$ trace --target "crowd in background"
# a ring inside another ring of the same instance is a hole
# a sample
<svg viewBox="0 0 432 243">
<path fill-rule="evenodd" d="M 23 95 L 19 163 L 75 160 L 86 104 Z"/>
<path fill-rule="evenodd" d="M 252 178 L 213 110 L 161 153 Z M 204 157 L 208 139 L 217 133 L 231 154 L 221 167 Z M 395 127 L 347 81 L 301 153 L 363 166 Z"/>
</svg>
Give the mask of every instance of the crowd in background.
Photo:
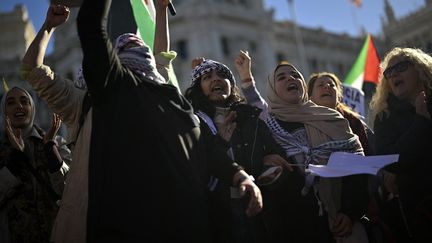
<svg viewBox="0 0 432 243">
<path fill-rule="evenodd" d="M 111 0 L 84 0 L 76 21 L 84 57 L 78 80 L 69 80 L 56 74 L 44 61 L 47 45 L 56 28 L 68 20 L 70 10 L 64 5 L 50 5 L 44 24 L 23 57 L 20 75 L 48 105 L 54 113 L 51 127 L 45 132 L 33 122 L 37 110 L 29 91 L 13 86 L 1 99 L 0 114 L 5 123 L 0 135 L 0 243 L 51 242 L 61 243 L 108 242 L 377 242 L 428 242 L 432 240 L 432 164 L 430 159 L 432 146 L 432 57 L 418 48 L 396 47 L 386 54 L 381 64 L 382 75 L 370 105 L 375 120 L 372 129 L 364 123 L 361 116 L 342 103 L 342 83 L 336 75 L 325 70 L 316 70 L 308 79 L 290 62 L 282 62 L 269 72 L 265 95 L 257 90 L 251 67 L 253 59 L 247 51 L 240 50 L 233 62 L 239 78 L 224 64 L 206 57 L 192 59 L 190 87 L 183 94 L 171 84 L 168 75 L 176 53 L 170 49 L 167 13 L 168 0 L 156 0 L 156 29 L 154 50 L 150 49 L 139 36 L 129 33 L 121 34 L 113 43 L 108 39 L 107 21 Z M 310 173 L 308 165 L 326 165 L 332 152 L 346 152 L 364 156 L 399 154 L 399 161 L 383 168 L 376 176 L 361 174 L 339 177 L 324 178 Z M 56 135 L 62 121 L 67 126 L 68 134 L 66 140 Z"/>
</svg>

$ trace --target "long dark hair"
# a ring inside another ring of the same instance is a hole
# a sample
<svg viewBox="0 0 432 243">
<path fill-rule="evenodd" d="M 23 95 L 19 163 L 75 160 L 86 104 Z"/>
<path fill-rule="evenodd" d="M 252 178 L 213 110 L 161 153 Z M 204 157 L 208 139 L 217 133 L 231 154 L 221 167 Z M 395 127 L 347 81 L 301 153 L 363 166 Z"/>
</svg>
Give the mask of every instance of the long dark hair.
<svg viewBox="0 0 432 243">
<path fill-rule="evenodd" d="M 215 106 L 203 92 L 201 86 L 201 78 L 200 80 L 195 81 L 192 86 L 188 88 L 185 92 L 185 96 L 191 103 L 195 111 L 201 110 L 207 114 L 211 117 L 213 117 L 215 112 Z M 237 103 L 240 103 L 244 101 L 244 99 L 240 92 L 238 88 L 235 84 L 231 84 L 231 93 L 229 97 L 225 101 L 225 107 L 229 107 Z"/>
</svg>

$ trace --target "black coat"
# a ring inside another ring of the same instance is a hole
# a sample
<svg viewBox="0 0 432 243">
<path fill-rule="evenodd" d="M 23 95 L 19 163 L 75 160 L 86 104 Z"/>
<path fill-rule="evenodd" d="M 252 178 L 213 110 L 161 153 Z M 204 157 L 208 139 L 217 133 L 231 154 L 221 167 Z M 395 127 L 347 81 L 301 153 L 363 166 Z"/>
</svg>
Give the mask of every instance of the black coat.
<svg viewBox="0 0 432 243">
<path fill-rule="evenodd" d="M 227 142 L 219 136 L 214 136 L 217 141 L 226 149 L 225 154 L 231 147 L 234 157 L 234 161 L 243 167 L 247 173 L 257 178 L 263 171 L 263 157 L 270 154 L 278 154 L 284 157 L 283 149 L 276 143 L 265 123 L 259 117 L 261 109 L 244 104 L 235 104 L 230 108 L 237 113 L 235 121 L 237 125 L 229 142 Z M 255 242 L 261 238 L 265 237 L 264 226 L 259 215 L 251 219 L 246 218 L 244 213 L 247 201 L 247 199 L 237 200 L 231 200 L 230 191 L 231 183 L 219 181 L 216 187 L 210 194 L 210 199 L 213 235 L 215 242 L 238 242 L 232 238 L 238 237 L 242 238 L 241 242 Z M 202 130 L 210 130 L 202 120 Z M 243 236 L 239 236 L 238 231 L 244 231 Z"/>
<path fill-rule="evenodd" d="M 206 133 L 202 133 L 191 106 L 174 86 L 156 84 L 143 80 L 122 65 L 108 38 L 106 31 L 106 20 L 111 0 L 88 0 L 83 2 L 77 20 L 78 31 L 84 56 L 83 61 L 83 71 L 92 100 L 93 113 L 92 122 L 92 133 L 89 158 L 89 194 L 87 236 L 87 242 L 209 242 L 209 234 L 206 185 L 210 171 L 225 180 L 231 180 L 238 167 L 224 153 L 218 152 L 216 146 Z M 211 163 L 218 160 L 218 164 Z"/>
<path fill-rule="evenodd" d="M 388 99 L 388 103 L 389 115 L 383 112 L 377 116 L 374 123 L 374 127 L 376 139 L 376 150 L 377 154 L 400 154 L 399 161 L 385 169 L 397 174 L 397 184 L 399 188 L 399 194 L 403 210 L 407 219 L 408 227 L 414 238 L 421 242 L 425 242 L 426 237 L 432 237 L 431 233 L 432 225 L 432 177 L 430 173 L 432 169 L 432 121 L 422 116 L 416 114 L 414 106 L 406 102 L 401 101 L 392 95 Z M 393 228 L 393 232 L 402 242 L 408 234 L 400 213 L 399 207 L 394 207 L 397 211 L 388 213 L 392 218 L 388 220 L 389 225 L 394 225 L 395 220 L 404 225 L 397 228 Z M 428 102 L 429 113 L 432 114 L 432 104 Z M 400 215 L 397 219 L 393 218 L 396 214 Z"/>
</svg>

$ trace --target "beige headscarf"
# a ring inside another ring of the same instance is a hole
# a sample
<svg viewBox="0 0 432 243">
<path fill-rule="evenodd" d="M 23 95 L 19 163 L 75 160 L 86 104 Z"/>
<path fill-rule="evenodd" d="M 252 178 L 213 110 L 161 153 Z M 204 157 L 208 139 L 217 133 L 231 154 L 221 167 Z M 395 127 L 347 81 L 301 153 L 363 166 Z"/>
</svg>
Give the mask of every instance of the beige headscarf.
<svg viewBox="0 0 432 243">
<path fill-rule="evenodd" d="M 282 121 L 303 123 L 307 133 L 309 145 L 315 147 L 326 142 L 338 140 L 347 140 L 356 136 L 352 132 L 348 122 L 340 113 L 333 109 L 317 105 L 308 99 L 307 92 L 307 86 L 302 76 L 301 79 L 305 92 L 299 104 L 291 104 L 281 99 L 277 94 L 275 88 L 275 73 L 278 68 L 285 65 L 292 67 L 299 73 L 295 67 L 288 63 L 284 63 L 277 66 L 272 74 L 269 78 L 267 84 L 267 96 L 270 113 L 277 119 Z M 341 206 L 341 186 L 342 188 L 341 178 L 320 178 L 318 186 L 318 192 L 321 199 L 328 214 L 330 226 L 332 225 L 335 217 Z M 357 152 L 362 152 L 362 148 L 360 142 L 358 142 Z"/>
<path fill-rule="evenodd" d="M 267 96 L 270 113 L 279 120 L 289 122 L 299 122 L 304 124 L 308 137 L 309 142 L 312 147 L 315 147 L 325 142 L 337 140 L 346 140 L 355 136 L 352 132 L 348 122 L 340 113 L 333 109 L 317 105 L 308 99 L 307 90 L 306 92 L 307 86 L 303 77 L 301 79 L 305 92 L 299 104 L 292 104 L 285 101 L 278 96 L 275 89 L 275 74 L 277 69 L 282 66 L 289 66 L 295 69 L 299 73 L 295 67 L 288 63 L 284 63 L 277 66 L 272 74 L 269 78 L 267 84 Z"/>
</svg>

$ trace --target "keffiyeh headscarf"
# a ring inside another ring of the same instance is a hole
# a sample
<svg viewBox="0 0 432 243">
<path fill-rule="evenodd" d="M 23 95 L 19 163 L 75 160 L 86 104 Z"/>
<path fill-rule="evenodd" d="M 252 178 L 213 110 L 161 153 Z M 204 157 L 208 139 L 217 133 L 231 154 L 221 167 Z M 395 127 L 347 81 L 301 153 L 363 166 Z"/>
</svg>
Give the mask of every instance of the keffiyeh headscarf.
<svg viewBox="0 0 432 243">
<path fill-rule="evenodd" d="M 116 40 L 114 46 L 117 51 L 118 56 L 122 64 L 136 74 L 145 79 L 143 80 L 148 80 L 159 83 L 166 83 L 165 79 L 160 75 L 156 68 L 156 64 L 155 59 L 150 49 L 143 41 L 140 37 L 135 34 L 131 33 L 121 34 Z"/>
<path fill-rule="evenodd" d="M 192 77 L 192 85 L 199 80 L 204 75 L 214 70 L 215 70 L 225 78 L 226 78 L 230 81 L 232 86 L 236 85 L 235 84 L 235 79 L 233 74 L 229 68 L 225 65 L 222 63 L 208 59 L 206 59 L 194 68 L 191 75 Z"/>
<path fill-rule="evenodd" d="M 154 81 L 158 83 L 165 83 L 165 80 L 159 73 L 156 69 L 156 63 L 153 55 L 150 49 L 144 42 L 140 37 L 135 34 L 131 33 L 126 33 L 121 35 L 117 38 L 115 42 L 114 47 L 118 54 L 120 60 L 123 65 L 132 71 L 140 76 L 148 78 L 146 80 Z M 82 67 L 80 67 L 78 71 L 77 78 L 74 82 L 75 87 L 85 90 L 87 87 L 84 77 Z"/>
</svg>

